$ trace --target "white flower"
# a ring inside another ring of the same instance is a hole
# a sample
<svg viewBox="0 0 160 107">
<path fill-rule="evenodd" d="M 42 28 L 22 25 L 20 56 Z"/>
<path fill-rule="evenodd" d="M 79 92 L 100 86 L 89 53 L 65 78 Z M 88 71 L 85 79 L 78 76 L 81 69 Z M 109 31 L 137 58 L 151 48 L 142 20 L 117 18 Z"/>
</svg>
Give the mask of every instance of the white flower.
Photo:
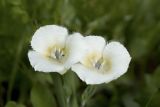
<svg viewBox="0 0 160 107">
<path fill-rule="evenodd" d="M 31 41 L 31 45 L 33 49 L 33 50 L 28 52 L 28 56 L 31 64 L 34 68 L 36 71 L 49 72 L 57 72 L 61 74 L 65 73 L 67 69 L 69 69 L 72 65 L 72 64 L 76 63 L 80 60 L 81 56 L 81 54 L 80 53 L 83 46 L 83 42 L 82 44 L 84 37 L 80 35 L 82 34 L 77 33 L 71 34 L 73 35 L 68 35 L 68 32 L 66 28 L 55 25 L 48 25 L 41 27 L 35 32 Z"/>
<path fill-rule="evenodd" d="M 85 36 L 85 41 L 87 49 L 87 50 L 84 57 L 80 60 L 80 63 L 75 64 L 72 66 L 72 70 L 80 77 L 80 79 L 84 81 L 88 84 L 96 84 L 107 83 L 119 77 L 127 71 L 131 58 L 128 52 L 124 46 L 118 42 L 111 42 L 106 45 L 106 43 L 104 39 L 102 37 L 98 36 L 87 36 L 86 38 Z"/>
</svg>

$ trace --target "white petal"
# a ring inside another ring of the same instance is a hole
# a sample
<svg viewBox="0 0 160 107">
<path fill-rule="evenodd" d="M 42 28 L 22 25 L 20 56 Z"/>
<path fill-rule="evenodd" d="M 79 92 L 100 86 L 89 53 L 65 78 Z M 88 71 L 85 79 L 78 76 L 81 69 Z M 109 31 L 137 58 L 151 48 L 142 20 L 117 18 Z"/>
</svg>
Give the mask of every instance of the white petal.
<svg viewBox="0 0 160 107">
<path fill-rule="evenodd" d="M 131 58 L 128 52 L 124 46 L 117 42 L 112 42 L 110 43 L 105 47 L 103 55 L 105 57 L 103 58 L 108 57 L 111 59 L 112 63 L 112 69 L 111 67 L 110 71 L 107 71 L 103 73 L 102 72 L 95 69 L 90 69 L 81 64 L 76 64 L 72 66 L 72 70 L 79 76 L 79 78 L 88 84 L 96 84 L 107 83 L 115 79 L 116 79 L 126 72 L 128 68 L 130 60 L 131 60 Z"/>
<path fill-rule="evenodd" d="M 80 62 L 83 64 L 87 65 L 85 66 L 90 66 L 91 65 L 90 61 L 91 62 L 90 60 L 95 60 L 99 59 L 102 55 L 103 50 L 106 44 L 106 42 L 104 38 L 100 36 L 86 36 L 85 39 L 85 43 L 86 47 L 85 45 L 86 49 L 85 54 L 83 58 L 81 58 Z"/>
<path fill-rule="evenodd" d="M 72 69 L 78 76 L 82 81 L 86 82 L 86 84 L 101 84 L 107 82 L 105 81 L 109 82 L 114 79 L 116 78 L 112 78 L 111 74 L 105 74 L 105 75 L 101 73 L 98 73 L 98 71 L 94 71 L 93 69 L 89 69 L 84 66 L 81 64 L 76 64 L 72 66 Z"/>
<path fill-rule="evenodd" d="M 49 72 L 57 72 L 61 74 L 65 73 L 66 71 L 64 68 L 64 66 L 60 64 L 55 62 L 52 60 L 50 60 L 47 58 L 34 51 L 29 51 L 28 54 L 29 60 L 32 66 L 36 71 Z"/>
<path fill-rule="evenodd" d="M 92 36 L 87 36 L 85 37 L 85 41 L 87 45 L 88 49 L 88 51 L 92 51 L 90 52 L 95 51 L 96 51 L 101 53 L 104 48 L 106 44 L 105 39 L 103 37 L 99 36 L 94 36 L 90 35 Z"/>
<path fill-rule="evenodd" d="M 111 61 L 111 70 L 109 71 L 111 75 L 110 76 L 114 79 L 118 78 L 119 77 L 125 73 L 125 71 L 126 73 L 131 59 L 130 55 L 127 50 L 123 45 L 118 42 L 109 42 L 111 43 L 107 44 L 105 48 L 103 54 L 104 59 L 105 57 L 110 59 Z M 105 81 L 108 82 L 110 81 Z"/>
<path fill-rule="evenodd" d="M 66 66 L 69 67 L 70 67 L 74 64 L 80 61 L 80 60 L 83 56 L 86 48 L 85 46 L 86 46 L 84 41 L 84 37 L 79 33 L 75 33 L 71 35 L 67 38 L 66 43 L 66 48 L 68 52 L 68 56 L 66 62 Z"/>
<path fill-rule="evenodd" d="M 55 44 L 59 44 L 63 46 L 64 46 L 66 38 L 68 34 L 68 32 L 66 28 L 60 26 L 54 25 L 45 25 L 47 26 L 40 27 L 34 34 L 31 41 L 31 45 L 34 50 L 38 52 L 43 54 L 48 48 L 55 45 Z"/>
</svg>

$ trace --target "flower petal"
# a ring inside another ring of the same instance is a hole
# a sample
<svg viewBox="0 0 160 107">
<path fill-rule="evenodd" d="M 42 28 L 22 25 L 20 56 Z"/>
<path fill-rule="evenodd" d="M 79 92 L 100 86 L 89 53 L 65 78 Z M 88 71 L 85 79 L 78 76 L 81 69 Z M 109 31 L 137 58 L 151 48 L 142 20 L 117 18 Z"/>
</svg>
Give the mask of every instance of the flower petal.
<svg viewBox="0 0 160 107">
<path fill-rule="evenodd" d="M 98 84 L 105 83 L 107 80 L 109 82 L 110 81 L 114 79 L 115 78 L 113 78 L 109 75 L 104 74 L 106 75 L 101 74 L 103 73 L 97 73 L 99 72 L 92 69 L 87 68 L 81 64 L 76 64 L 72 66 L 72 69 L 78 76 L 82 81 L 86 82 L 86 84 Z"/>
<path fill-rule="evenodd" d="M 49 72 L 57 72 L 61 74 L 64 74 L 66 71 L 63 66 L 63 65 L 60 64 L 55 62 L 52 60 L 50 60 L 47 58 L 34 51 L 29 51 L 28 54 L 29 60 L 32 66 L 36 71 Z"/>
<path fill-rule="evenodd" d="M 110 72 L 111 75 L 110 76 L 114 79 L 118 78 L 119 77 L 124 74 L 127 70 L 130 62 L 131 60 L 130 54 L 129 54 L 127 50 L 123 45 L 118 42 L 109 42 L 111 43 L 107 44 L 103 52 L 103 57 L 108 59 L 108 57 L 111 61 L 111 70 L 107 72 Z M 108 82 L 110 81 L 105 81 Z"/>
<path fill-rule="evenodd" d="M 34 34 L 31 41 L 31 45 L 34 50 L 42 54 L 46 52 L 46 51 L 50 46 L 54 46 L 55 44 L 59 44 L 63 46 L 64 46 L 66 38 L 68 34 L 68 32 L 66 28 L 60 26 L 54 25 L 45 25 L 47 26 L 40 27 Z"/>
<path fill-rule="evenodd" d="M 96 60 L 100 58 L 102 55 L 103 50 L 106 44 L 106 42 L 104 38 L 99 36 L 86 36 L 84 40 L 85 40 L 85 43 L 86 47 L 85 45 L 86 49 L 85 54 L 83 58 L 81 58 L 80 62 L 85 65 L 87 66 L 91 66 L 90 59 L 92 60 Z"/>
<path fill-rule="evenodd" d="M 84 41 L 84 37 L 79 33 L 74 33 L 68 37 L 66 41 L 66 49 L 68 50 L 68 54 L 66 62 L 65 62 L 67 67 L 69 68 L 70 67 L 74 64 L 80 61 L 80 60 L 83 56 L 86 48 L 85 46 L 86 46 Z"/>
<path fill-rule="evenodd" d="M 95 36 L 89 35 L 91 36 L 86 36 L 85 39 L 86 45 L 87 43 L 88 51 L 96 51 L 101 53 L 104 48 L 106 44 L 105 39 L 103 37 L 99 36 Z"/>
</svg>

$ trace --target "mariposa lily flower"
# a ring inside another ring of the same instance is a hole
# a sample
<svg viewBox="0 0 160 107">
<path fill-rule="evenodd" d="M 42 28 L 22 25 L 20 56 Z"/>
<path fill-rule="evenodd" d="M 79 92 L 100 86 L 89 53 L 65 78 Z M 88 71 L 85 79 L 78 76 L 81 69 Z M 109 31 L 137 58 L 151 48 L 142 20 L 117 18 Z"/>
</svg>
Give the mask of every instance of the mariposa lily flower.
<svg viewBox="0 0 160 107">
<path fill-rule="evenodd" d="M 99 36 L 87 36 L 86 38 L 85 36 L 85 41 L 87 49 L 87 50 L 84 56 L 80 61 L 80 63 L 75 64 L 72 66 L 72 70 L 80 77 L 80 79 L 84 81 L 88 84 L 96 84 L 107 83 L 115 79 L 116 79 L 122 75 L 127 71 L 131 58 L 128 52 L 124 46 L 118 42 L 111 42 L 107 44 L 103 38 Z"/>
<path fill-rule="evenodd" d="M 57 72 L 61 74 L 64 74 L 66 71 L 68 69 L 72 66 L 71 65 L 77 62 L 81 59 L 81 54 L 79 53 L 83 46 L 83 42 L 82 44 L 84 37 L 80 35 L 82 34 L 76 33 L 69 35 L 67 29 L 63 27 L 55 25 L 45 25 L 47 26 L 40 27 L 34 34 L 31 41 L 31 45 L 33 49 L 34 50 L 29 51 L 28 54 L 29 59 L 31 64 L 36 71 L 49 72 Z"/>
</svg>

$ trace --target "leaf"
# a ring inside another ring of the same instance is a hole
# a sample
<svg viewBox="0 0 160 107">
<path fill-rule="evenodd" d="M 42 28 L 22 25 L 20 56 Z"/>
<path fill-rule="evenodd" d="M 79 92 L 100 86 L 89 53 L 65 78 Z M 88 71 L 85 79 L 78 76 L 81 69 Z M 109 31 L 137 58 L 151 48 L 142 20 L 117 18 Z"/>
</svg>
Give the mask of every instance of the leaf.
<svg viewBox="0 0 160 107">
<path fill-rule="evenodd" d="M 16 105 L 16 102 L 11 101 L 7 103 L 5 107 L 16 107 L 17 103 Z"/>
<path fill-rule="evenodd" d="M 31 94 L 31 101 L 33 105 L 33 107 L 56 107 L 55 99 L 54 98 L 51 92 L 47 87 L 46 85 L 40 84 L 36 84 L 32 87 Z"/>
<path fill-rule="evenodd" d="M 132 95 L 127 94 L 125 95 L 124 95 L 122 99 L 125 106 L 126 107 L 140 107 L 140 106 L 134 99 Z"/>
<path fill-rule="evenodd" d="M 9 101 L 5 106 L 6 107 L 25 107 L 25 106 L 21 104 L 17 104 L 17 103 L 13 101 Z"/>
<path fill-rule="evenodd" d="M 154 73 L 152 78 L 154 83 L 157 87 L 158 88 L 160 88 L 160 83 L 159 85 L 160 77 L 160 64 L 156 69 Z"/>
</svg>

